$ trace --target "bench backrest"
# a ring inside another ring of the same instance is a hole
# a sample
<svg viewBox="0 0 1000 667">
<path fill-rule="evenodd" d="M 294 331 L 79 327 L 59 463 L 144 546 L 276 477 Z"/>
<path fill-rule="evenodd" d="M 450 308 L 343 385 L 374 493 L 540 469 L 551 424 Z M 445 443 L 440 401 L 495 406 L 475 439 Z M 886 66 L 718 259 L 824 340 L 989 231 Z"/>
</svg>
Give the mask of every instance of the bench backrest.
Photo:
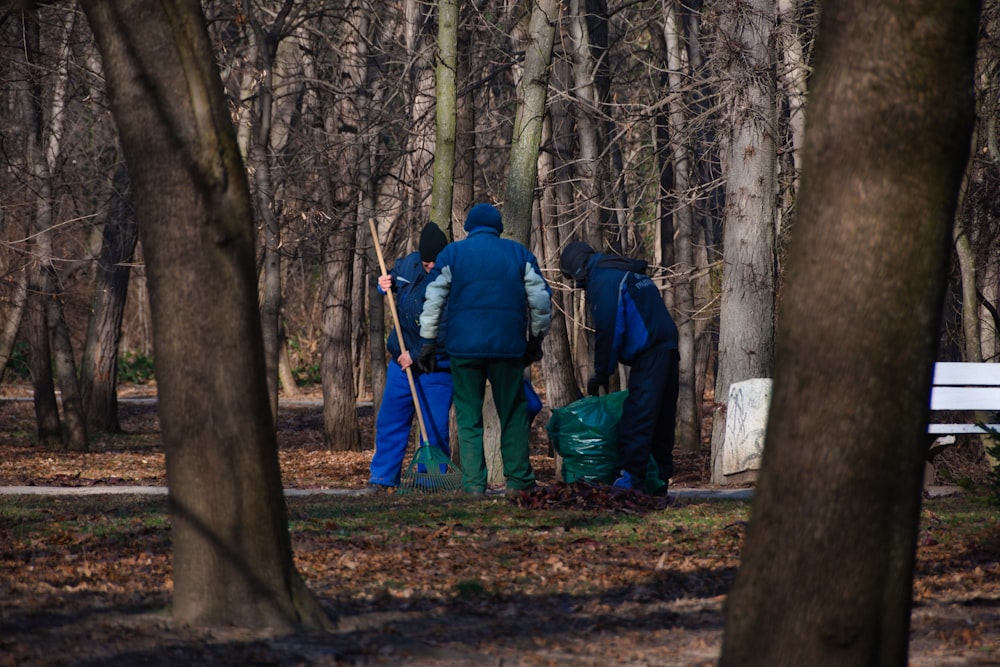
<svg viewBox="0 0 1000 667">
<path fill-rule="evenodd" d="M 937 362 L 934 367 L 933 382 L 930 406 L 932 410 L 990 410 L 1000 412 L 1000 363 Z"/>
<path fill-rule="evenodd" d="M 944 362 L 937 362 L 934 367 L 930 405 L 931 411 L 983 411 L 1000 412 L 1000 363 Z M 966 422 L 945 424 L 933 423 L 928 425 L 928 433 L 938 435 L 953 434 L 981 434 L 1000 430 L 1000 424 L 987 424 L 984 428 L 978 425 L 974 416 L 970 416 Z"/>
</svg>

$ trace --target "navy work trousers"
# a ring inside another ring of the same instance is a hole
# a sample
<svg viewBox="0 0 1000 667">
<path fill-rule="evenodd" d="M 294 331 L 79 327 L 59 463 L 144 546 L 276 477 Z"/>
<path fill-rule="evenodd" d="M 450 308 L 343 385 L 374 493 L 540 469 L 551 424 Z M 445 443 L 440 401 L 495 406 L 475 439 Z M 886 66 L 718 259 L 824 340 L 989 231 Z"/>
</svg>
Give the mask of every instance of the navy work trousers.
<svg viewBox="0 0 1000 667">
<path fill-rule="evenodd" d="M 643 352 L 631 366 L 628 383 L 628 395 L 623 404 L 622 416 L 617 429 L 617 435 L 620 458 L 620 468 L 628 472 L 632 479 L 633 488 L 643 488 L 650 456 L 656 461 L 661 479 L 668 482 L 673 473 L 673 454 L 679 381 L 679 354 L 677 349 L 658 346 Z"/>
</svg>

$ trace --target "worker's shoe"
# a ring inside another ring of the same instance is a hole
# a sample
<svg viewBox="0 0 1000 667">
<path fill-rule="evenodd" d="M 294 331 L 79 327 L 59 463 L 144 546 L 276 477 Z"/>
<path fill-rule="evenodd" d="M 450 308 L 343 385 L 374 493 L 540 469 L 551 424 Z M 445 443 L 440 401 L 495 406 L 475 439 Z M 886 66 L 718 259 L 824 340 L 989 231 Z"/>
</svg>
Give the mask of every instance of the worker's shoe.
<svg viewBox="0 0 1000 667">
<path fill-rule="evenodd" d="M 528 493 L 533 491 L 539 488 L 539 487 L 536 483 L 532 483 L 530 486 L 520 489 L 505 488 L 504 495 L 509 498 L 516 497 L 520 496 L 523 493 Z"/>
<path fill-rule="evenodd" d="M 634 488 L 631 475 L 626 470 L 620 470 L 620 476 L 613 482 L 612 486 L 619 489 L 629 490 Z"/>
</svg>

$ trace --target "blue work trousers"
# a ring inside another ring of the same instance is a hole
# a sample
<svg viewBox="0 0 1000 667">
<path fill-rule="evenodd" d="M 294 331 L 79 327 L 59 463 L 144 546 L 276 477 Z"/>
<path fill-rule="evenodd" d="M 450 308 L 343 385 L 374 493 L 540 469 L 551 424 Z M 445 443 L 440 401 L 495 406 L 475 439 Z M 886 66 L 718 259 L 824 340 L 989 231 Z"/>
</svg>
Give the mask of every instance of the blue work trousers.
<svg viewBox="0 0 1000 667">
<path fill-rule="evenodd" d="M 406 373 L 396 361 L 392 359 L 387 370 L 386 384 L 376 422 L 375 452 L 370 465 L 370 482 L 386 486 L 399 486 L 402 467 L 415 414 L 415 409 Z M 449 437 L 449 413 L 453 395 L 451 374 L 447 372 L 423 373 L 414 371 L 415 385 L 430 444 L 437 446 L 450 456 Z"/>
</svg>

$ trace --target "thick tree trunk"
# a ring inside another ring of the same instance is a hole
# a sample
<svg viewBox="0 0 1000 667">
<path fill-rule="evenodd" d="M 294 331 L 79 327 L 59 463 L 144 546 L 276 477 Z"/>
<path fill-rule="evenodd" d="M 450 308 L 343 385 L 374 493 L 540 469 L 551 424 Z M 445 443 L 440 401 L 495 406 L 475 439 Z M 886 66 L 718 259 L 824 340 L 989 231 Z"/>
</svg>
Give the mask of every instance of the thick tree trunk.
<svg viewBox="0 0 1000 667">
<path fill-rule="evenodd" d="M 130 184 L 124 162 L 116 168 L 107 218 L 104 225 L 90 318 L 81 367 L 81 390 L 86 418 L 89 425 L 101 431 L 112 433 L 120 431 L 117 397 L 117 361 L 122 322 L 131 270 L 129 265 L 134 256 L 138 233 L 134 210 L 131 205 Z"/>
<path fill-rule="evenodd" d="M 163 3 L 150 0 L 103 2 L 88 0 L 83 3 L 104 59 L 111 101 L 131 175 L 141 241 L 146 259 L 153 322 L 162 437 L 165 450 L 174 555 L 173 616 L 192 625 L 231 625 L 285 629 L 329 627 L 328 617 L 305 587 L 294 566 L 268 396 L 255 277 L 253 229 L 249 189 L 199 4 L 193 0 Z"/>
<path fill-rule="evenodd" d="M 726 405 L 731 383 L 754 378 L 768 378 L 772 375 L 775 289 L 776 155 L 775 133 L 777 125 L 776 86 L 770 38 L 774 28 L 775 11 L 774 0 L 753 0 L 745 3 L 734 3 L 727 8 L 721 21 L 730 52 L 725 53 L 733 80 L 724 94 L 731 137 L 727 144 L 726 202 L 718 368 L 715 395 L 716 404 Z M 726 411 L 724 407 L 714 413 L 711 460 L 712 482 L 724 482 L 721 451 L 725 432 Z"/>
<path fill-rule="evenodd" d="M 852 0 L 824 5 L 818 41 L 797 220 L 790 250 L 776 346 L 776 374 L 761 474 L 738 576 L 727 603 L 722 667 L 785 666 L 906 665 L 912 585 L 931 383 L 951 240 L 950 225 L 967 156 L 973 109 L 973 70 L 979 6 L 974 2 L 937 3 L 915 0 L 881 3 Z"/>
<path fill-rule="evenodd" d="M 370 29 L 369 16 L 359 7 L 355 7 L 336 36 L 341 50 L 338 79 L 345 88 L 343 97 L 325 109 L 324 125 L 328 136 L 336 137 L 343 147 L 338 159 L 340 168 L 321 183 L 325 211 L 331 218 L 323 245 L 323 296 L 321 369 L 323 389 L 324 444 L 327 448 L 336 451 L 358 451 L 362 447 L 357 412 L 353 333 L 362 304 L 354 300 L 355 250 L 359 236 L 356 231 L 362 175 L 368 157 L 361 145 L 366 134 L 367 66 L 367 38 Z"/>
<path fill-rule="evenodd" d="M 335 451 L 361 451 L 361 442 L 354 388 L 351 337 L 344 333 L 352 331 L 353 311 L 351 300 L 353 272 L 353 250 L 356 241 L 355 226 L 342 220 L 340 225 L 330 233 L 328 247 L 324 253 L 324 281 L 325 289 L 323 319 L 322 381 L 324 392 L 323 418 L 324 424 L 324 442 L 327 449 Z"/>
</svg>

